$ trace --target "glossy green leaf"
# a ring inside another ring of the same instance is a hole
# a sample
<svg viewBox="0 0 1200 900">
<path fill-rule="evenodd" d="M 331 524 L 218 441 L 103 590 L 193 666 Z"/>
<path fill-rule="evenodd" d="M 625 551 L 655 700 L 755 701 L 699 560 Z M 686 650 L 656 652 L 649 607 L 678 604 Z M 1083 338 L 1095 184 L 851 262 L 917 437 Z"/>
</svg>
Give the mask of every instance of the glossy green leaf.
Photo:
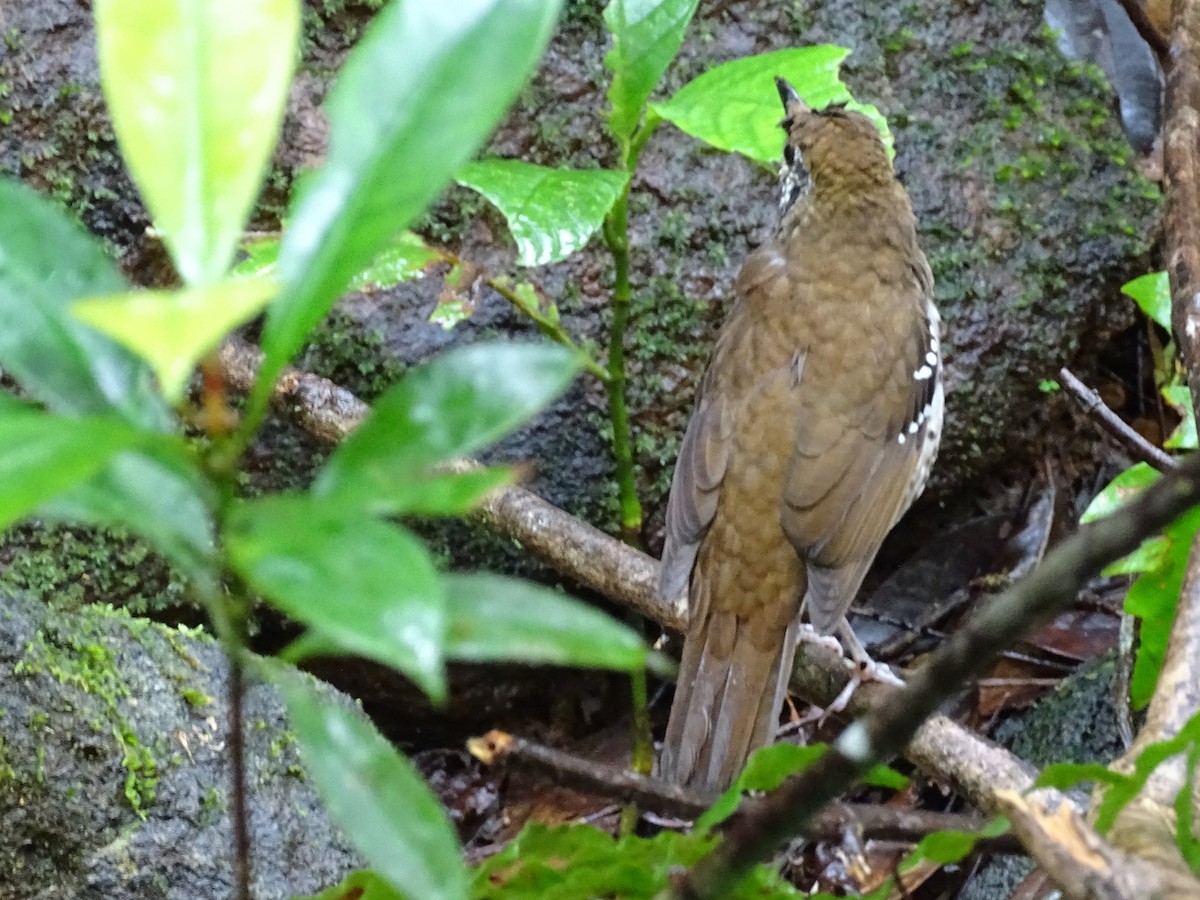
<svg viewBox="0 0 1200 900">
<path fill-rule="evenodd" d="M 95 474 L 117 453 L 145 440 L 147 436 L 116 418 L 72 418 L 35 411 L 13 410 L 0 416 L 0 530 L 29 514 L 40 504 Z"/>
<path fill-rule="evenodd" d="M 173 426 L 172 416 L 156 392 L 149 368 L 116 343 L 74 319 L 68 307 L 75 300 L 88 295 L 125 290 L 125 284 L 101 244 L 46 199 L 19 183 L 0 180 L 0 365 L 28 391 L 54 411 L 78 415 L 116 411 L 128 422 L 161 431 Z"/>
<path fill-rule="evenodd" d="M 1190 551 L 1200 526 L 1200 510 L 1194 509 L 1182 515 L 1164 530 L 1164 537 L 1168 544 L 1159 566 L 1139 576 L 1125 597 L 1125 611 L 1140 618 L 1139 640 L 1130 687 L 1130 701 L 1136 709 L 1146 706 L 1152 696 L 1165 655 Z"/>
<path fill-rule="evenodd" d="M 698 5 L 698 0 L 610 0 L 604 12 L 604 20 L 613 39 L 613 46 L 604 58 L 604 64 L 614 74 L 608 93 L 610 107 L 608 118 L 610 130 L 620 143 L 626 144 L 641 120 L 643 107 L 651 92 L 679 51 L 688 25 Z"/>
<path fill-rule="evenodd" d="M 391 239 L 375 257 L 367 267 L 352 278 L 349 286 L 351 290 L 369 293 L 383 290 L 419 276 L 432 264 L 441 260 L 441 255 L 426 245 L 419 236 L 410 231 L 404 231 Z"/>
<path fill-rule="evenodd" d="M 1146 463 L 1137 463 L 1113 479 L 1090 503 L 1080 519 L 1081 524 L 1086 524 L 1111 514 L 1138 496 L 1162 475 Z M 1135 574 L 1153 569 L 1161 565 L 1168 548 L 1168 543 L 1165 538 L 1156 536 L 1145 540 L 1134 552 L 1103 569 L 1105 575 Z"/>
<path fill-rule="evenodd" d="M 413 369 L 377 400 L 369 417 L 341 444 L 318 476 L 312 491 L 319 496 L 362 504 L 373 509 L 387 510 L 412 482 L 424 477 L 432 464 L 472 453 L 494 442 L 534 414 L 564 390 L 578 369 L 578 361 L 572 352 L 553 344 L 496 343 L 457 348 Z"/>
<path fill-rule="evenodd" d="M 418 277 L 433 263 L 443 259 L 439 253 L 426 245 L 419 236 L 410 231 L 404 231 L 390 240 L 366 268 L 351 279 L 349 289 L 369 293 L 384 290 L 395 285 Z M 276 277 L 280 245 L 278 237 L 261 237 L 246 242 L 241 246 L 248 256 L 234 267 L 233 274 L 240 277 Z"/>
<path fill-rule="evenodd" d="M 38 507 L 38 517 L 69 523 L 127 528 L 136 533 L 207 592 L 216 587 L 213 574 L 215 570 L 212 510 L 215 505 L 212 486 L 182 452 L 170 452 L 162 447 L 120 453 L 93 477 Z"/>
<path fill-rule="evenodd" d="M 1171 301 L 1167 272 L 1154 272 L 1139 277 L 1127 283 L 1121 288 L 1122 292 L 1133 299 L 1145 315 L 1171 333 Z"/>
<path fill-rule="evenodd" d="M 279 265 L 285 291 L 273 306 L 264 331 L 265 375 L 268 380 L 282 368 L 354 276 L 423 211 L 490 134 L 546 46 L 561 0 L 459 0 L 453 3 L 392 2 L 379 12 L 344 66 L 325 104 L 330 125 L 329 156 L 297 198 L 283 241 Z"/>
<path fill-rule="evenodd" d="M 121 343 L 148 361 L 156 374 L 165 398 L 174 404 L 181 401 L 189 378 L 199 360 L 217 347 L 222 338 L 239 325 L 251 319 L 261 311 L 276 290 L 276 285 L 266 279 L 236 279 L 221 283 L 176 291 L 143 291 L 79 301 L 72 309 L 78 318 Z"/>
<path fill-rule="evenodd" d="M 741 775 L 695 823 L 695 829 L 699 832 L 707 831 L 725 819 L 735 811 L 744 793 L 748 791 L 773 791 L 788 777 L 804 770 L 823 755 L 828 749 L 824 743 L 801 746 L 785 743 L 779 743 L 758 750 L 750 758 Z"/>
<path fill-rule="evenodd" d="M 602 170 L 576 170 L 541 166 L 518 160 L 491 159 L 470 164 L 456 176 L 459 183 L 480 193 L 503 214 L 519 251 L 518 264 L 525 266 L 542 265 L 559 261 L 582 248 L 602 225 L 607 214 L 623 191 L 626 181 L 625 173 Z"/>
<path fill-rule="evenodd" d="M 940 865 L 952 865 L 960 862 L 973 851 L 977 843 L 982 839 L 1000 836 L 1008 831 L 1010 826 L 1005 818 L 999 817 L 989 822 L 977 832 L 970 832 L 951 830 L 933 832 L 923 837 L 900 867 L 901 872 L 908 871 L 922 862 L 931 862 Z"/>
<path fill-rule="evenodd" d="M 1081 524 L 1086 524 L 1109 515 L 1124 506 L 1161 477 L 1161 473 L 1145 463 L 1137 463 L 1113 479 L 1089 504 L 1080 519 Z"/>
<path fill-rule="evenodd" d="M 630 671 L 645 667 L 651 654 L 640 635 L 604 613 L 550 589 L 493 574 L 444 575 L 448 601 L 447 658 L 473 662 L 510 661 L 601 668 Z"/>
<path fill-rule="evenodd" d="M 1161 391 L 1162 395 L 1181 417 L 1181 422 L 1163 444 L 1165 449 L 1176 450 L 1196 450 L 1198 445 L 1197 440 L 1197 429 L 1191 391 L 1186 383 L 1164 385 Z"/>
<path fill-rule="evenodd" d="M 407 675 L 436 701 L 445 698 L 443 647 L 446 628 L 445 590 L 423 545 L 399 527 L 306 495 L 279 495 L 246 502 L 235 509 L 224 529 L 231 564 L 250 586 L 294 619 L 317 630 L 343 649 L 393 667 Z"/>
<path fill-rule="evenodd" d="M 467 895 L 468 877 L 461 860 L 457 836 L 442 807 L 408 759 L 398 752 L 358 710 L 320 698 L 300 674 L 276 662 L 266 664 L 287 705 L 290 725 L 298 741 L 306 774 L 312 779 L 327 811 L 370 866 L 408 900 L 460 900 Z M 389 895 L 376 891 L 374 898 L 385 900 Z"/>
<path fill-rule="evenodd" d="M 182 278 L 191 286 L 214 282 L 225 273 L 257 193 L 279 130 L 298 47 L 300 0 L 95 0 L 97 47 L 104 93 L 122 153 Z"/>
<path fill-rule="evenodd" d="M 296 900 L 407 900 L 406 896 L 395 889 L 381 876 L 370 870 L 361 870 L 350 874 L 337 884 L 330 887 L 319 894 L 303 898 L 296 898 Z"/>
<path fill-rule="evenodd" d="M 774 79 L 777 75 L 786 78 L 810 106 L 818 109 L 834 103 L 841 103 L 868 116 L 877 125 L 890 152 L 893 141 L 885 120 L 875 107 L 856 103 L 839 77 L 837 68 L 850 51 L 836 46 L 819 45 L 777 51 L 739 59 L 720 65 L 695 78 L 666 101 L 650 106 L 656 113 L 689 134 L 722 150 L 736 152 L 764 164 L 775 164 L 782 158 L 784 135 L 779 125 L 783 112 Z"/>
</svg>

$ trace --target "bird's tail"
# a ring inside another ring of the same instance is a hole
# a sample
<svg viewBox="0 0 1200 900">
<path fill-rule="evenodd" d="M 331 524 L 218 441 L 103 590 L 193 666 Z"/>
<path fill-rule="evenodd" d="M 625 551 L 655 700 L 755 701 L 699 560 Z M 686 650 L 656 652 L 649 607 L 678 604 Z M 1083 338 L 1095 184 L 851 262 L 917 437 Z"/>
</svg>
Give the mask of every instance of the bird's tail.
<svg viewBox="0 0 1200 900">
<path fill-rule="evenodd" d="M 777 732 L 779 710 L 785 696 L 797 639 L 797 623 L 765 633 L 730 613 L 712 611 L 708 604 L 697 604 L 709 613 L 691 625 L 687 634 L 658 774 L 665 780 L 713 795 L 725 790 L 741 772 L 753 751 L 772 742 Z"/>
</svg>

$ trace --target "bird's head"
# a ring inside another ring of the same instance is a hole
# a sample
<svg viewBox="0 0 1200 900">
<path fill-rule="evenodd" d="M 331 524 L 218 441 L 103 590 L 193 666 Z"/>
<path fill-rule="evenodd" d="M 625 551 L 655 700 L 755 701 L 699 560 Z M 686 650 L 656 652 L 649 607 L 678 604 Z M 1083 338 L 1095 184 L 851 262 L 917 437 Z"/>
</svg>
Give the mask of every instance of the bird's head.
<svg viewBox="0 0 1200 900">
<path fill-rule="evenodd" d="M 780 206 L 781 214 L 785 213 L 800 199 L 809 195 L 824 196 L 832 200 L 847 199 L 856 194 L 889 187 L 894 184 L 892 165 L 885 145 L 876 126 L 865 115 L 834 105 L 821 110 L 811 109 L 785 79 L 775 78 L 785 112 L 781 125 L 785 132 L 784 162 L 780 172 L 781 191 Z"/>
</svg>

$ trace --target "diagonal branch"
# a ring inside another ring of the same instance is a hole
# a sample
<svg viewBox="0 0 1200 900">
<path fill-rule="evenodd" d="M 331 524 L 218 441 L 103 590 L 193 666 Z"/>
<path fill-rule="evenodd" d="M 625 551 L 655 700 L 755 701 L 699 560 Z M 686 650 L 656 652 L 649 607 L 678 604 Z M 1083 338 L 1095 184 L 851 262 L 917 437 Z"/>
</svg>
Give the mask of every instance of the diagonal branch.
<svg viewBox="0 0 1200 900">
<path fill-rule="evenodd" d="M 1099 571 L 1104 565 L 1127 554 L 1200 500 L 1200 455 L 1194 455 L 1127 507 L 1084 528 L 1053 551 L 1031 575 L 993 600 L 954 634 L 888 703 L 877 705 L 867 716 L 851 725 L 823 757 L 806 770 L 754 805 L 754 812 L 735 825 L 715 852 L 698 864 L 676 889 L 676 898 L 721 898 L 758 861 L 767 857 L 787 838 L 800 831 L 817 812 L 863 776 L 871 766 L 901 752 L 923 722 L 963 684 L 982 672 L 997 653 L 1071 603 L 1086 579 Z"/>
</svg>

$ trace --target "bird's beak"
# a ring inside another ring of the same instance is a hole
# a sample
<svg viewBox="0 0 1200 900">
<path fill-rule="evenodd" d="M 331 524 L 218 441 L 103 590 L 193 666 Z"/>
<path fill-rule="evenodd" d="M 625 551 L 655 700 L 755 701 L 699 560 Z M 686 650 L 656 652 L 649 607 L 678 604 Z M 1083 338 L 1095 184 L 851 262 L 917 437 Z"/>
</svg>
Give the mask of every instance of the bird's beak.
<svg viewBox="0 0 1200 900">
<path fill-rule="evenodd" d="M 793 86 L 782 77 L 776 75 L 775 82 L 786 114 L 791 114 L 795 112 L 809 112 L 810 108 L 802 99 Z"/>
</svg>

